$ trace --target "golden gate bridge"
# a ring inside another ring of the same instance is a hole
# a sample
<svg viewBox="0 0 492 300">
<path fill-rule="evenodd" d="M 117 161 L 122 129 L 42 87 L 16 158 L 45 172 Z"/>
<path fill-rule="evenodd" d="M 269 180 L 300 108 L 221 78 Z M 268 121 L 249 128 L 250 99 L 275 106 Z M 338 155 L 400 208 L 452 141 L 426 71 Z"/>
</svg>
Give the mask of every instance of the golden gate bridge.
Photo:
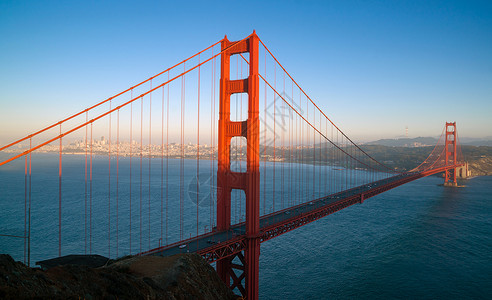
<svg viewBox="0 0 492 300">
<path fill-rule="evenodd" d="M 374 159 L 337 127 L 292 77 L 260 38 L 254 32 L 242 40 L 230 42 L 226 37 L 179 63 L 97 104 L 0 148 L 0 172 L 4 172 L 1 201 L 15 204 L 9 215 L 19 222 L 15 233 L 0 232 L 1 237 L 23 241 L 22 251 L 26 265 L 49 237 L 56 240 L 55 256 L 76 252 L 87 254 L 101 254 L 116 258 L 125 255 L 169 255 L 194 251 L 211 263 L 215 262 L 218 275 L 232 289 L 237 289 L 246 299 L 258 299 L 259 250 L 261 243 L 369 198 L 422 177 L 444 172 L 445 185 L 456 185 L 457 170 L 464 164 L 455 123 L 446 123 L 440 139 L 427 159 L 413 170 L 401 172 Z"/>
</svg>

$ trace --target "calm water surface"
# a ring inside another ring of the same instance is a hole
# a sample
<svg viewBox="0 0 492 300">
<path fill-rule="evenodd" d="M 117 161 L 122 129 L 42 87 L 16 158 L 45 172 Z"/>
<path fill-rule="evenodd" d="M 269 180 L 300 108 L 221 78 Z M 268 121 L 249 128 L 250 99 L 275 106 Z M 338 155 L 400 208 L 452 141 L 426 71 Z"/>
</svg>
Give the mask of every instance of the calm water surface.
<svg viewBox="0 0 492 300">
<path fill-rule="evenodd" d="M 435 177 L 423 178 L 367 200 L 364 204 L 351 207 L 262 244 L 260 263 L 260 294 L 263 299 L 475 299 L 492 299 L 492 177 L 475 177 L 465 182 L 466 188 L 445 188 L 439 185 L 443 179 Z"/>
<path fill-rule="evenodd" d="M 312 223 L 262 244 L 260 260 L 260 298 L 265 299 L 420 299 L 492 299 L 492 177 L 477 177 L 464 182 L 465 188 L 444 188 L 440 177 L 428 177 L 409 183 Z M 57 157 L 42 157 L 33 168 L 33 205 L 32 262 L 56 256 L 58 243 L 58 199 L 57 168 L 43 171 L 43 161 Z M 85 184 L 79 179 L 85 174 L 80 167 L 84 157 L 68 157 L 64 158 L 63 201 L 63 254 L 83 253 L 88 244 L 85 223 Z M 153 170 L 151 183 L 145 182 L 148 171 L 144 169 L 144 195 L 142 224 L 139 224 L 140 212 L 139 187 L 132 188 L 132 253 L 138 252 L 141 242 L 144 250 L 149 245 L 153 247 L 160 243 L 160 166 L 159 162 Z M 108 187 L 104 184 L 94 188 L 92 214 L 92 252 L 112 257 L 129 253 L 129 234 L 119 236 L 120 246 L 116 247 L 115 184 L 113 179 L 111 187 L 111 207 L 107 203 Z M 0 170 L 0 207 L 2 214 L 0 221 L 0 233 L 22 235 L 24 228 L 24 162 L 18 162 Z M 122 177 L 120 183 L 119 230 L 129 229 L 129 178 Z M 16 239 L 0 237 L 0 252 L 13 254 L 17 260 L 23 260 L 23 243 Z M 205 196 L 199 206 L 200 231 L 209 229 L 214 220 L 206 217 L 214 213 Z M 196 217 L 186 216 L 183 229 L 186 235 L 195 233 Z M 179 194 L 179 176 L 173 171 L 168 182 L 171 194 Z M 107 161 L 99 165 L 95 162 L 94 177 L 107 178 Z M 178 216 L 180 207 L 179 202 L 170 201 L 168 219 Z M 169 224 L 168 235 L 170 240 L 179 240 L 177 224 Z M 233 218 L 239 220 L 244 213 L 244 203 L 233 206 Z M 133 183 L 139 182 L 139 159 L 134 159 Z M 210 163 L 205 160 L 199 168 L 205 179 L 210 171 Z M 196 203 L 189 199 L 183 202 L 185 211 L 196 211 Z M 269 203 L 262 205 L 266 210 L 279 204 L 281 198 L 276 191 L 277 204 Z M 193 173 L 196 163 L 186 161 L 186 172 Z M 108 245 L 108 213 L 111 217 L 111 241 Z M 266 186 L 267 197 L 272 198 L 273 188 Z M 175 160 L 171 164 L 174 171 L 179 165 Z M 128 168 L 122 158 L 121 169 Z M 151 195 L 150 206 L 147 201 L 147 194 Z"/>
</svg>

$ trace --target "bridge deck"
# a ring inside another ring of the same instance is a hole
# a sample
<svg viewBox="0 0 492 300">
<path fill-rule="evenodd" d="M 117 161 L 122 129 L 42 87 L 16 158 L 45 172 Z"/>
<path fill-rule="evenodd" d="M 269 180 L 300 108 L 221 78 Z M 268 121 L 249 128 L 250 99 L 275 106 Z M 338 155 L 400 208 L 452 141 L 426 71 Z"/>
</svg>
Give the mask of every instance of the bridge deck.
<svg viewBox="0 0 492 300">
<path fill-rule="evenodd" d="M 461 166 L 464 164 L 456 164 L 421 172 L 409 172 L 360 186 L 279 211 L 261 217 L 259 239 L 263 242 L 347 207 L 362 202 L 366 199 L 404 184 L 417 179 L 442 172 L 446 170 Z M 173 254 L 195 252 L 200 254 L 210 263 L 235 254 L 244 250 L 247 237 L 244 222 L 232 226 L 230 230 L 220 232 L 216 231 L 176 243 L 154 249 L 142 253 L 139 255 L 153 255 L 168 256 Z"/>
<path fill-rule="evenodd" d="M 361 203 L 366 199 L 403 184 L 431 174 L 413 173 L 405 173 L 348 190 L 295 206 L 260 217 L 260 241 L 263 242 L 277 236 L 347 207 L 357 203 Z M 181 253 L 195 252 L 201 254 L 208 262 L 213 262 L 220 259 L 237 253 L 244 250 L 246 236 L 244 223 L 233 225 L 230 230 L 219 232 L 216 231 L 166 246 L 141 253 L 141 255 L 155 255 L 166 256 Z"/>
</svg>

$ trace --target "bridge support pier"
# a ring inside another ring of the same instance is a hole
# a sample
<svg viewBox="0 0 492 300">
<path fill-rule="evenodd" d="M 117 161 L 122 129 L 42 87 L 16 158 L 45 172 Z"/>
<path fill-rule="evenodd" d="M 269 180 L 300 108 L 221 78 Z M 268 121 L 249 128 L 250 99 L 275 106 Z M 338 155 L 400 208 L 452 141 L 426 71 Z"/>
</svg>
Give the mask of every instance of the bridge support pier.
<svg viewBox="0 0 492 300">
<path fill-rule="evenodd" d="M 226 36 L 221 44 L 221 68 L 219 114 L 218 157 L 217 190 L 217 230 L 222 231 L 229 230 L 231 226 L 231 189 L 237 189 L 244 190 L 246 197 L 246 231 L 247 241 L 244 256 L 241 252 L 235 256 L 217 261 L 217 271 L 221 279 L 232 289 L 237 288 L 246 299 L 258 299 L 258 283 L 260 244 L 258 237 L 259 233 L 259 197 L 260 193 L 259 152 L 259 97 L 258 54 L 259 40 L 255 32 L 245 40 L 237 42 L 229 42 Z M 235 172 L 230 171 L 230 152 L 231 138 L 240 136 L 245 137 L 247 141 L 247 169 L 245 173 Z M 248 118 L 244 121 L 231 121 L 230 110 L 230 96 L 236 93 L 248 93 Z M 249 53 L 249 77 L 245 79 L 230 80 L 230 59 L 232 55 L 238 55 L 242 53 Z M 236 256 L 242 264 L 233 261 Z M 238 276 L 237 272 L 244 272 Z"/>
<path fill-rule="evenodd" d="M 457 165 L 457 155 L 456 150 L 457 146 L 456 135 L 456 122 L 446 122 L 445 135 L 445 163 L 450 164 Z M 445 171 L 444 182 L 444 186 L 448 186 L 457 187 L 457 172 L 456 168 L 454 169 L 449 169 Z"/>
<path fill-rule="evenodd" d="M 444 185 L 446 187 L 456 187 L 458 186 L 457 182 L 445 182 Z"/>
</svg>

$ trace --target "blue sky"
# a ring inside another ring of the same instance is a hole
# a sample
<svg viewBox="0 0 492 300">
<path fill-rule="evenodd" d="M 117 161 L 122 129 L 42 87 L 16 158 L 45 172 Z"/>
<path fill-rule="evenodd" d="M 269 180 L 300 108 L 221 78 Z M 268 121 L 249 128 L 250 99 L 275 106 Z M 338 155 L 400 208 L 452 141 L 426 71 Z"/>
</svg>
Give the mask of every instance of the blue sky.
<svg viewBox="0 0 492 300">
<path fill-rule="evenodd" d="M 3 0 L 0 6 L 0 145 L 22 136 L 109 97 L 191 55 L 227 35 L 232 40 L 244 38 L 254 29 L 298 82 L 333 121 L 355 140 L 362 141 L 403 136 L 408 125 L 410 136 L 435 136 L 440 134 L 445 121 L 457 121 L 460 137 L 492 137 L 492 1 L 299 1 L 231 1 L 222 3 L 213 1 L 13 1 Z"/>
</svg>

